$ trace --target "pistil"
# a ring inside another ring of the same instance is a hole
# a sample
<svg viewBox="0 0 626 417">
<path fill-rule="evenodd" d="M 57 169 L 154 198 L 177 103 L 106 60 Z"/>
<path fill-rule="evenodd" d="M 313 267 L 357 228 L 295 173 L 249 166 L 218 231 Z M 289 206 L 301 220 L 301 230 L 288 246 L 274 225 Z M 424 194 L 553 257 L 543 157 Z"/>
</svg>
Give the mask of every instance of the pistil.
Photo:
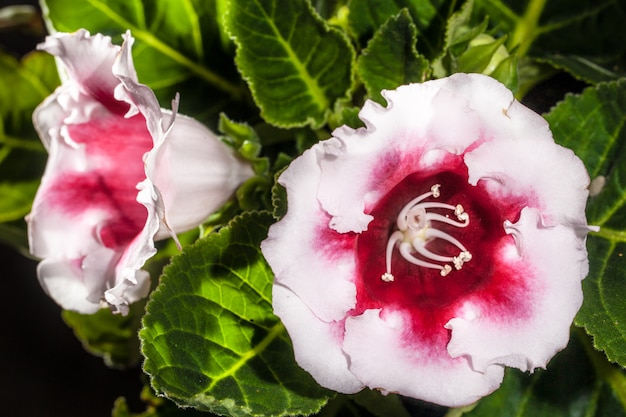
<svg viewBox="0 0 626 417">
<path fill-rule="evenodd" d="M 436 222 L 458 228 L 466 228 L 469 224 L 469 215 L 460 204 L 453 205 L 425 200 L 431 197 L 437 199 L 440 195 L 440 184 L 434 184 L 430 191 L 415 198 L 403 207 L 398 216 L 396 222 L 397 230 L 393 232 L 389 238 L 386 249 L 386 271 L 380 278 L 386 282 L 392 282 L 395 278 L 391 271 L 391 263 L 394 250 L 397 247 L 400 254 L 404 259 L 412 264 L 427 268 L 440 270 L 441 276 L 447 276 L 453 269 L 460 270 L 464 264 L 472 259 L 472 255 L 468 250 L 459 240 L 435 226 Z M 459 251 L 458 256 L 448 256 L 436 253 L 428 249 L 425 245 L 437 239 L 442 240 L 456 247 Z M 443 210 L 447 210 L 453 213 L 457 220 L 448 216 L 427 210 Z"/>
</svg>

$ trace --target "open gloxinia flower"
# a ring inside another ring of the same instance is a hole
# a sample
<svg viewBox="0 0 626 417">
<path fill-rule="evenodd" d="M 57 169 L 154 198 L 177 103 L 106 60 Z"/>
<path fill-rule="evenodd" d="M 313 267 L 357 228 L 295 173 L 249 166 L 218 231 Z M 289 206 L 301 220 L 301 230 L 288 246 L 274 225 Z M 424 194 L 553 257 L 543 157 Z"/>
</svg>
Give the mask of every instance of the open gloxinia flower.
<svg viewBox="0 0 626 417">
<path fill-rule="evenodd" d="M 116 312 L 126 313 L 129 304 L 145 296 L 149 289 L 149 275 L 140 268 L 155 253 L 154 240 L 195 227 L 230 198 L 237 187 L 253 174 L 251 167 L 237 158 L 233 152 L 202 124 L 190 118 L 176 114 L 178 99 L 173 101 L 173 111 L 161 109 L 152 90 L 138 82 L 131 55 L 133 37 L 126 32 L 122 47 L 112 44 L 109 37 L 80 30 L 75 33 L 50 36 L 40 48 L 59 58 L 65 70 L 66 81 L 37 108 L 33 116 L 34 124 L 49 153 L 48 163 L 28 219 L 30 249 L 34 256 L 43 258 L 38 268 L 39 279 L 46 292 L 65 309 L 91 314 L 107 304 Z"/>
<path fill-rule="evenodd" d="M 502 382 L 505 365 L 528 371 L 545 366 L 552 356 L 567 345 L 570 325 L 582 301 L 581 281 L 588 273 L 585 208 L 589 178 L 581 161 L 569 150 L 555 144 L 545 120 L 513 99 L 511 92 L 498 82 L 484 75 L 457 74 L 450 77 L 382 92 L 387 104 L 386 108 L 368 100 L 359 115 L 367 127 L 354 130 L 345 126 L 335 130 L 331 139 L 318 143 L 294 161 L 278 180 L 286 189 L 289 203 L 286 215 L 272 227 L 261 248 L 275 274 L 273 301 L 275 313 L 282 319 L 292 339 L 297 362 L 322 385 L 343 393 L 353 393 L 367 387 L 449 406 L 467 405 L 495 390 Z"/>
</svg>

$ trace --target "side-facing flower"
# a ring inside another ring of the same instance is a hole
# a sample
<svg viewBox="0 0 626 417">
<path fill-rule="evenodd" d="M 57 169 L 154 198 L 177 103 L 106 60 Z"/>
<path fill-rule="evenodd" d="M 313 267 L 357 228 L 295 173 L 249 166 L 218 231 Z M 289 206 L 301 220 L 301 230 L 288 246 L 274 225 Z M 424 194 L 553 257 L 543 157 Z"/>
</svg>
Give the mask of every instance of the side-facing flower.
<svg viewBox="0 0 626 417">
<path fill-rule="evenodd" d="M 109 37 L 80 30 L 72 34 L 61 33 L 48 37 L 40 47 L 62 61 L 65 79 L 61 86 L 36 109 L 33 116 L 34 125 L 49 153 L 48 163 L 28 219 L 30 248 L 33 255 L 43 259 L 38 268 L 39 281 L 46 292 L 63 308 L 91 314 L 108 303 L 115 312 L 127 313 L 129 304 L 145 296 L 149 289 L 149 275 L 140 268 L 155 253 L 154 240 L 195 227 L 233 195 L 235 189 L 253 173 L 251 167 L 242 161 L 207 128 L 193 119 L 176 114 L 178 99 L 174 100 L 172 111 L 161 109 L 152 90 L 138 82 L 131 55 L 133 37 L 126 32 L 122 47 L 112 44 Z"/>
<path fill-rule="evenodd" d="M 552 356 L 567 345 L 570 325 L 582 301 L 581 281 L 589 270 L 584 238 L 589 230 L 584 213 L 589 179 L 582 162 L 569 150 L 554 144 L 547 122 L 515 100 L 510 92 L 499 82 L 482 75 L 455 74 L 449 78 L 406 86 L 382 93 L 389 105 L 385 108 L 368 101 L 359 114 L 366 128 L 341 127 L 333 132 L 333 137 L 316 145 L 294 161 L 279 179 L 288 194 L 288 212 L 271 229 L 261 248 L 275 274 L 273 297 L 274 312 L 282 319 L 292 339 L 297 360 L 321 385 L 347 394 L 368 387 L 450 406 L 466 405 L 495 390 L 502 381 L 505 365 L 528 371 L 545 366 Z"/>
</svg>

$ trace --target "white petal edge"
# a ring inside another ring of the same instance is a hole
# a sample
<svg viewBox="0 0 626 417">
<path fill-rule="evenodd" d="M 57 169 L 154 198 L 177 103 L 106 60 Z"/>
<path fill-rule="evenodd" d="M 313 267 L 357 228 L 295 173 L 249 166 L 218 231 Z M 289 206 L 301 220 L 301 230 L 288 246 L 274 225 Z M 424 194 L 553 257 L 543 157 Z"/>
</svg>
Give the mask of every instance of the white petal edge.
<svg viewBox="0 0 626 417">
<path fill-rule="evenodd" d="M 485 179 L 495 179 L 488 182 L 490 194 L 498 198 L 505 198 L 510 195 L 536 196 L 544 221 L 549 224 L 586 225 L 585 212 L 586 199 L 588 195 L 589 177 L 581 160 L 570 150 L 555 144 L 549 131 L 542 129 L 526 129 L 523 133 L 519 133 L 519 128 L 512 125 L 505 139 L 485 143 L 465 155 L 465 161 L 468 168 L 469 182 L 472 186 Z M 516 128 L 518 136 L 532 138 L 524 140 L 514 138 Z M 537 118 L 541 117 L 533 113 Z"/>
<path fill-rule="evenodd" d="M 365 310 L 362 315 L 347 318 L 343 350 L 348 354 L 351 372 L 369 388 L 380 390 L 384 393 L 395 393 L 451 407 L 460 407 L 474 402 L 498 388 L 503 378 L 504 368 L 499 365 L 491 365 L 484 372 L 474 372 L 464 358 L 454 360 L 449 358 L 447 352 L 432 353 L 428 351 L 428 342 L 421 350 L 419 345 L 406 344 L 403 340 L 406 326 L 401 312 L 375 310 Z"/>
<path fill-rule="evenodd" d="M 342 352 L 343 322 L 323 322 L 312 313 L 297 295 L 282 285 L 273 285 L 273 305 L 275 314 L 279 317 L 285 325 L 292 339 L 296 361 L 304 369 L 322 386 L 345 394 L 355 393 L 361 390 L 363 386 L 348 369 L 348 361 L 346 355 Z"/>
<path fill-rule="evenodd" d="M 286 187 L 289 211 L 281 220 L 270 227 L 267 238 L 261 243 L 262 253 L 271 266 L 275 276 L 275 284 L 283 285 L 300 296 L 302 300 L 320 320 L 327 322 L 344 319 L 346 313 L 356 305 L 356 288 L 353 282 L 354 278 L 355 262 L 352 256 L 345 258 L 332 256 L 320 240 L 319 231 L 327 227 L 328 217 L 320 208 L 316 198 L 316 193 L 320 168 L 315 150 L 307 150 L 280 175 L 279 182 Z"/>
</svg>

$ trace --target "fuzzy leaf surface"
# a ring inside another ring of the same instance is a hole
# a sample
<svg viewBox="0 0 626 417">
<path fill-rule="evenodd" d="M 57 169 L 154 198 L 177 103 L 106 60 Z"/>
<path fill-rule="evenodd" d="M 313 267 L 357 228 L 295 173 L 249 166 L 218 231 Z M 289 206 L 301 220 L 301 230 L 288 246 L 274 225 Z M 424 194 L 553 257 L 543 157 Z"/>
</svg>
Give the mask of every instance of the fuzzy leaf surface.
<svg viewBox="0 0 626 417">
<path fill-rule="evenodd" d="M 371 37 L 389 18 L 396 15 L 403 9 L 407 10 L 416 26 L 417 32 L 422 33 L 437 19 L 443 24 L 447 18 L 441 15 L 441 11 L 445 9 L 446 0 L 392 0 L 388 1 L 372 0 L 353 0 L 349 2 L 349 22 L 350 28 L 356 38 L 362 39 Z"/>
<path fill-rule="evenodd" d="M 394 89 L 401 85 L 416 82 L 421 82 L 425 81 L 430 71 L 429 62 L 416 51 L 415 46 L 417 39 L 417 30 L 405 8 L 396 16 L 391 17 L 379 30 L 368 44 L 367 48 L 359 58 L 358 63 L 358 72 L 366 87 L 369 97 L 383 105 L 384 100 L 381 94 L 382 89 Z"/>
<path fill-rule="evenodd" d="M 272 312 L 271 295 L 273 276 L 259 249 L 259 244 L 266 236 L 272 217 L 266 213 L 249 213 L 235 219 L 228 226 L 187 248 L 166 267 L 160 283 L 150 299 L 140 335 L 144 357 L 144 370 L 150 375 L 153 388 L 181 405 L 229 416 L 277 416 L 315 413 L 326 403 L 329 393 L 317 385 L 310 376 L 296 364 L 290 341 L 282 324 Z"/>
<path fill-rule="evenodd" d="M 590 198 L 587 209 L 588 224 L 599 226 L 600 232 L 590 234 L 587 243 L 589 252 L 590 270 L 588 277 L 583 281 L 584 299 L 583 305 L 576 318 L 576 324 L 583 326 L 593 336 L 596 347 L 604 351 L 610 360 L 626 366 L 626 278 L 626 187 L 626 81 L 606 83 L 586 89 L 581 95 L 570 95 L 546 116 L 557 142 L 574 150 L 583 161 L 592 179 L 604 182 L 604 186 Z"/>
<path fill-rule="evenodd" d="M 230 0 L 226 21 L 228 30 L 234 37 L 237 48 L 236 62 L 239 70 L 247 81 L 263 118 L 268 122 L 278 127 L 292 127 L 309 125 L 316 127 L 323 125 L 337 100 L 346 96 L 352 85 L 354 52 L 346 36 L 340 31 L 330 27 L 320 18 L 307 0 L 292 0 L 286 3 L 275 0 Z"/>
</svg>

